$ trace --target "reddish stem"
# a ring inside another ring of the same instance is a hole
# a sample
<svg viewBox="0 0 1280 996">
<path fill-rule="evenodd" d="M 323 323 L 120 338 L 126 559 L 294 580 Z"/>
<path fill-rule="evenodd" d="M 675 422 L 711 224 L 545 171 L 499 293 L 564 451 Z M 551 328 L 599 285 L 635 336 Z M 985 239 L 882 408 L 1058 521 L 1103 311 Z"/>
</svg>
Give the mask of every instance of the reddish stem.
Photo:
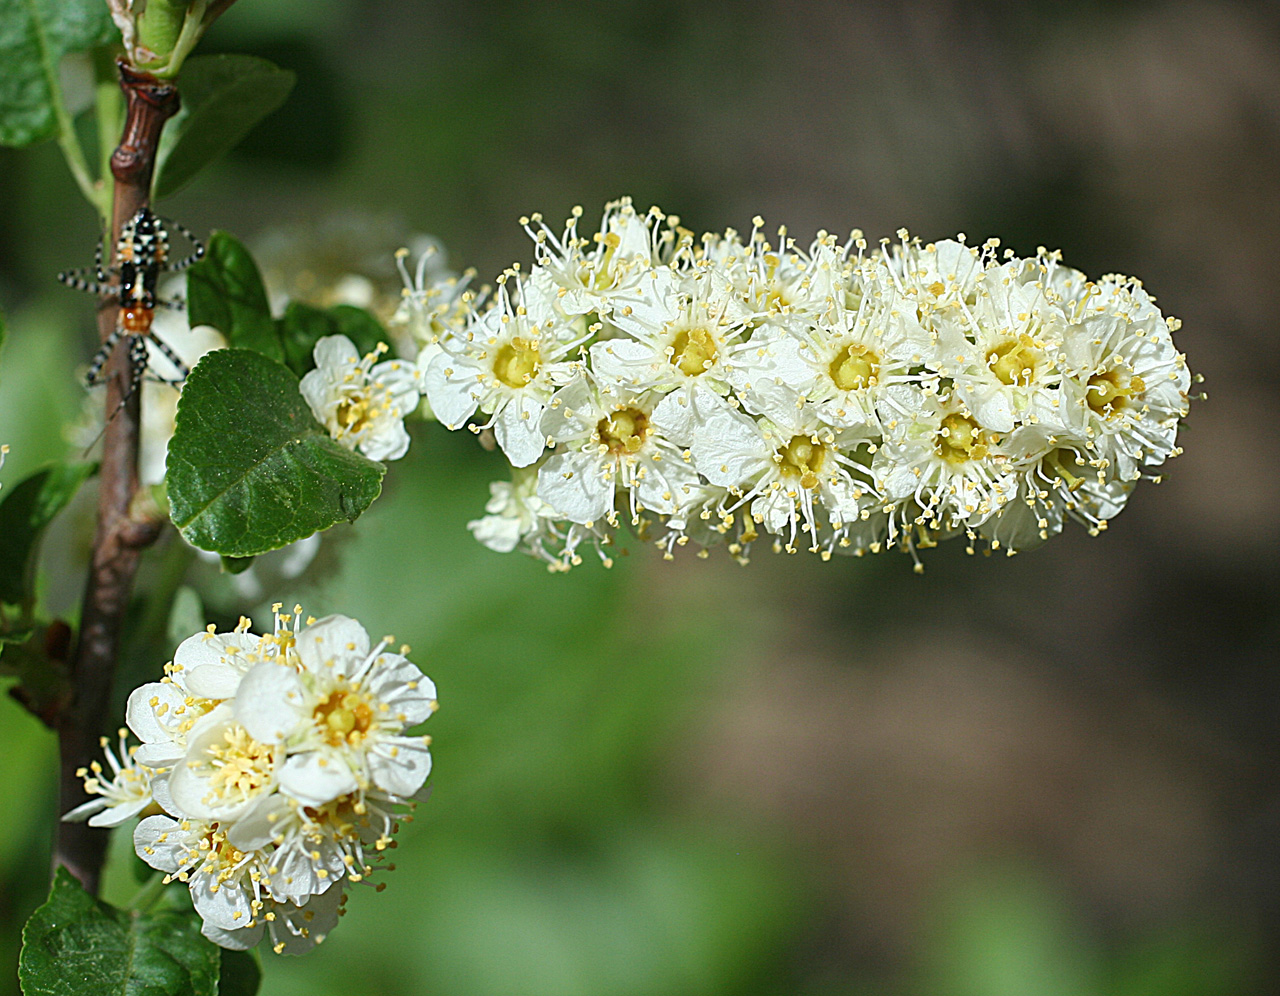
<svg viewBox="0 0 1280 996">
<path fill-rule="evenodd" d="M 56 721 L 61 755 L 60 812 L 66 812 L 83 800 L 83 787 L 76 773 L 100 754 L 99 739 L 108 724 L 106 712 L 119 653 L 121 634 L 141 551 L 158 537 L 163 522 L 136 507 L 141 391 L 131 391 L 127 342 L 121 341 L 107 364 L 105 410 L 107 417 L 100 474 L 97 527 L 81 617 L 79 639 L 69 667 L 74 699 Z M 120 82 L 128 104 L 121 142 L 111 157 L 111 170 L 115 181 L 110 245 L 113 256 L 122 226 L 148 201 L 158 142 L 165 122 L 179 110 L 177 88 L 119 62 Z M 59 823 L 53 866 L 65 865 L 90 892 L 96 893 L 107 841 L 106 831 L 79 823 Z M 104 342 L 116 327 L 118 308 L 116 301 L 104 299 L 98 310 L 99 335 Z"/>
</svg>

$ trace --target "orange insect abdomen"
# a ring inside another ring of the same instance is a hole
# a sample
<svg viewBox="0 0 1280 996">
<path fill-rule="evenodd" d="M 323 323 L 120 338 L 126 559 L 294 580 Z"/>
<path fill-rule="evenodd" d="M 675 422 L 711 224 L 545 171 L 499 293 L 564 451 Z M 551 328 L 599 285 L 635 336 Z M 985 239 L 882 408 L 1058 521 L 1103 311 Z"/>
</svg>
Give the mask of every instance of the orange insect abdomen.
<svg viewBox="0 0 1280 996">
<path fill-rule="evenodd" d="M 121 313 L 121 324 L 126 331 L 133 334 L 144 334 L 151 328 L 154 312 L 151 308 L 124 308 Z"/>
</svg>

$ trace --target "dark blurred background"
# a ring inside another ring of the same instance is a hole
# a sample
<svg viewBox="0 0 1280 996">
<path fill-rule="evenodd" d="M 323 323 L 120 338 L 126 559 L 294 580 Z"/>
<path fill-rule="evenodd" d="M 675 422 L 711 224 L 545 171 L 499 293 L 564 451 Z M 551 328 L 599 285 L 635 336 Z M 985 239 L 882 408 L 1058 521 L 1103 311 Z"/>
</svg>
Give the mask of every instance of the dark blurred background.
<svg viewBox="0 0 1280 996">
<path fill-rule="evenodd" d="M 296 93 L 229 158 L 164 208 L 198 232 L 224 227 L 257 244 L 344 214 L 441 238 L 453 264 L 489 275 L 532 252 L 515 219 L 539 209 L 552 221 L 625 193 L 679 215 L 689 228 L 747 227 L 757 212 L 805 242 L 816 229 L 1000 239 L 1023 255 L 1050 246 L 1087 273 L 1133 272 L 1185 326 L 1176 338 L 1211 395 L 1193 408 L 1163 486 L 1144 485 L 1100 539 L 1077 528 L 1017 559 L 966 557 L 959 543 L 930 552 L 922 578 L 901 555 L 830 563 L 761 553 L 745 570 L 719 552 L 670 564 L 637 542 L 610 572 L 588 563 L 565 577 L 479 547 L 465 531 L 504 466 L 466 434 L 418 424 L 410 457 L 390 469 L 386 497 L 323 554 L 313 580 L 238 606 L 259 615 L 270 600 L 302 598 L 315 614 L 340 610 L 407 641 L 440 688 L 433 796 L 404 834 L 386 893 L 357 890 L 340 931 L 305 960 L 267 959 L 266 995 L 600 996 L 785 993 L 789 996 L 1250 996 L 1280 992 L 1280 676 L 1277 654 L 1280 422 L 1266 414 L 1280 374 L 1280 11 L 1274 3 L 1145 2 L 473 3 L 240 0 L 201 48 L 258 53 L 298 72 Z M 52 145 L 27 153 L 0 150 L 0 295 L 11 329 L 0 366 L 0 438 L 13 446 L 5 481 L 70 450 L 59 427 L 81 411 L 74 371 L 92 352 L 91 302 L 53 284 L 56 270 L 89 261 L 95 228 Z M 21 922 L 42 897 L 53 805 L 53 738 L 6 698 L 0 759 L 0 961 L 15 964 Z M 50 579 L 49 601 L 81 584 L 70 568 Z"/>
</svg>

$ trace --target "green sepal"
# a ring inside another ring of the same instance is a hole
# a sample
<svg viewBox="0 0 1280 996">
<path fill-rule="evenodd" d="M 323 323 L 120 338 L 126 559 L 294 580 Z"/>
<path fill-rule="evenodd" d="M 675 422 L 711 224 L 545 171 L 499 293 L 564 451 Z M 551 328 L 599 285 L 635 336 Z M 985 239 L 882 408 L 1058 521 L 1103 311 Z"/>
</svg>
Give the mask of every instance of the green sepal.
<svg viewBox="0 0 1280 996">
<path fill-rule="evenodd" d="M 56 871 L 48 900 L 33 913 L 23 929 L 23 945 L 19 960 L 19 978 L 24 996 L 218 996 L 221 950 L 200 934 L 201 918 L 192 910 L 161 910 L 150 914 L 119 910 L 90 896 L 63 866 Z"/>
<path fill-rule="evenodd" d="M 355 521 L 379 494 L 385 467 L 341 446 L 318 423 L 300 393 L 298 377 L 284 365 L 249 349 L 224 349 L 208 353 L 190 374 L 178 405 L 175 432 L 168 449 L 167 479 L 171 518 L 189 544 L 230 557 L 251 557 L 282 547 L 343 521 Z"/>
</svg>

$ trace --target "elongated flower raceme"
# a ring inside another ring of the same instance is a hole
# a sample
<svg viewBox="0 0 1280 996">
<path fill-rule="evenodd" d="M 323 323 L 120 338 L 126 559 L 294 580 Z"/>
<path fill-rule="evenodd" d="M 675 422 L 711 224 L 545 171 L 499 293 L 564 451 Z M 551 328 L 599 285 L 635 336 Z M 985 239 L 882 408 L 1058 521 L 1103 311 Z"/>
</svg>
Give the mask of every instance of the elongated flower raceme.
<svg viewBox="0 0 1280 996">
<path fill-rule="evenodd" d="M 523 222 L 535 242 L 535 264 L 503 273 L 496 296 L 468 301 L 469 317 L 446 324 L 412 279 L 400 315 L 424 343 L 418 370 L 429 405 L 449 428 L 490 429 L 514 468 L 512 483 L 498 483 L 472 532 L 495 550 L 523 549 L 561 570 L 580 562 L 579 548 L 589 543 L 607 564 L 614 535 L 623 523 L 670 554 L 677 546 L 723 544 L 740 560 L 765 536 L 775 551 L 860 555 L 895 548 L 912 554 L 949 537 L 1010 554 L 1037 546 L 1074 517 L 1096 535 L 1123 507 L 1136 482 L 1179 453 L 1176 438 L 1193 378 L 1171 338 L 1178 320 L 1164 317 L 1137 279 L 1111 275 L 1093 282 L 1045 249 L 1021 259 L 992 240 L 976 248 L 958 239 L 926 244 L 903 233 L 871 250 L 858 230 L 844 241 L 822 232 L 804 249 L 780 229 L 774 246 L 756 218 L 752 233 L 695 236 L 656 208 L 640 215 L 627 199 L 608 205 L 598 233 L 579 235 L 580 208 L 559 233 L 536 216 Z"/>
<path fill-rule="evenodd" d="M 245 618 L 233 632 L 218 633 L 213 626 L 181 643 L 162 680 L 141 686 L 129 696 L 126 722 L 141 744 L 128 748 L 122 729 L 118 752 L 102 742 L 111 776 L 96 762 L 82 774 L 91 799 L 63 817 L 113 827 L 142 814 L 134 833 L 135 849 L 144 862 L 188 886 L 206 936 L 226 948 L 248 949 L 268 934 L 275 952 L 300 953 L 321 942 L 338 920 L 348 884 L 368 883 L 422 788 L 431 768 L 430 738 L 407 732 L 436 711 L 434 684 L 387 637 L 374 645 L 361 625 L 347 616 L 302 619 L 300 608 L 283 614 L 277 604 L 273 633 L 253 635 Z"/>
</svg>

